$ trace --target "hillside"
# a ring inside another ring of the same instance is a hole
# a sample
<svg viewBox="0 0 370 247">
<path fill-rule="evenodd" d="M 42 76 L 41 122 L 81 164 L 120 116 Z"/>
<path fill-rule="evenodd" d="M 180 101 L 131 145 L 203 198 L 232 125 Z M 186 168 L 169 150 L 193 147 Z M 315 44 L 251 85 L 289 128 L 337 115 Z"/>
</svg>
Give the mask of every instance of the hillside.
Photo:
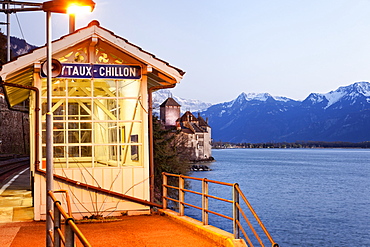
<svg viewBox="0 0 370 247">
<path fill-rule="evenodd" d="M 23 54 L 27 53 L 33 49 L 37 48 L 36 46 L 28 44 L 25 40 L 15 37 L 11 36 L 10 38 L 11 46 L 10 44 L 11 52 L 11 58 L 14 59 L 14 58 Z M 7 51 L 6 47 L 7 45 L 7 40 L 5 35 L 1 32 L 0 33 L 0 64 L 4 64 L 6 62 L 7 54 L 6 55 Z"/>
</svg>

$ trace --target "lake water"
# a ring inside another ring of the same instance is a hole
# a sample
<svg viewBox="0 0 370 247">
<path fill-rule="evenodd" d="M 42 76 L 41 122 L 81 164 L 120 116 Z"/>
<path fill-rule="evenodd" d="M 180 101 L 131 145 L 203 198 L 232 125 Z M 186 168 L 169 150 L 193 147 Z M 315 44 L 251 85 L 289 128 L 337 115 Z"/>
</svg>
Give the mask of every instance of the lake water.
<svg viewBox="0 0 370 247">
<path fill-rule="evenodd" d="M 210 165 L 211 171 L 201 172 L 193 172 L 190 176 L 199 177 L 205 177 L 209 179 L 239 184 L 243 192 L 276 242 L 283 246 L 349 246 L 353 247 L 370 246 L 370 150 L 354 149 L 226 149 L 224 150 L 213 150 L 213 156 L 217 161 Z M 232 222 L 213 215 L 210 219 L 210 223 L 232 232 Z M 230 189 L 222 186 L 211 190 L 210 194 L 216 193 L 230 198 Z M 210 209 L 223 211 L 227 215 L 231 215 L 230 210 L 225 209 L 230 205 L 220 204 L 210 205 Z M 200 219 L 200 211 L 196 209 L 186 208 L 186 214 Z M 198 205 L 192 195 L 186 195 L 186 199 Z M 194 190 L 201 186 L 195 181 L 190 184 Z"/>
</svg>

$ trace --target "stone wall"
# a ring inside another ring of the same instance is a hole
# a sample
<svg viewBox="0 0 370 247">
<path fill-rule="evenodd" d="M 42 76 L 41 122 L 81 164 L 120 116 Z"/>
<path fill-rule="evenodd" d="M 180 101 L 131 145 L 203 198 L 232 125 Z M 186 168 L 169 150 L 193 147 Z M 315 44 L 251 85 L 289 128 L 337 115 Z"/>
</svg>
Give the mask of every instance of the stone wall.
<svg viewBox="0 0 370 247">
<path fill-rule="evenodd" d="M 29 124 L 29 116 L 27 112 L 16 111 L 14 110 L 10 110 L 4 96 L 2 88 L 0 86 L 0 154 L 29 154 L 30 147 Z"/>
</svg>

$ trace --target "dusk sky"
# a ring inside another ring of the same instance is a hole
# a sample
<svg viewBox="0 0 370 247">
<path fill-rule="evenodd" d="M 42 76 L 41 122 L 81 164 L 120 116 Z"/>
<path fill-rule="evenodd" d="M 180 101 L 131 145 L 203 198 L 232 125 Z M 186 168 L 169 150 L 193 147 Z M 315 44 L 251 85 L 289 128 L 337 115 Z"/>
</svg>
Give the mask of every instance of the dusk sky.
<svg viewBox="0 0 370 247">
<path fill-rule="evenodd" d="M 177 96 L 212 103 L 229 101 L 237 97 L 241 92 L 252 93 L 262 93 L 267 92 L 275 96 L 283 96 L 302 101 L 310 92 L 325 93 L 359 81 L 370 81 L 370 0 L 240 0 L 221 1 L 217 0 L 156 0 L 137 0 L 133 1 L 117 0 L 93 0 L 97 3 L 94 13 L 77 18 L 76 28 L 85 27 L 91 20 L 98 20 L 103 27 L 128 40 L 138 46 L 186 72 L 182 82 L 172 92 Z M 18 22 L 28 43 L 40 46 L 45 44 L 45 14 L 41 12 L 23 12 L 12 16 L 11 35 L 22 38 Z M 53 14 L 53 40 L 68 33 L 68 16 L 59 14 Z M 5 15 L 1 14 L 0 22 L 5 21 Z M 6 26 L 1 26 L 3 32 Z"/>
</svg>

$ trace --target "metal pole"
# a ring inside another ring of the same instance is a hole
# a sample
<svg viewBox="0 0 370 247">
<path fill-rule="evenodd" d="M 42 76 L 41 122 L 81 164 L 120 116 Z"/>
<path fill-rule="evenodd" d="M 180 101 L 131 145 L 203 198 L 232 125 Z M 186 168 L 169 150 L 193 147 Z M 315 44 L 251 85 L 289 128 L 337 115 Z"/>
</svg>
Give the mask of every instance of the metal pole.
<svg viewBox="0 0 370 247">
<path fill-rule="evenodd" d="M 208 210 L 208 196 L 209 192 L 208 185 L 208 181 L 206 181 L 206 178 L 203 178 L 202 181 L 202 219 L 203 225 L 208 225 L 209 223 L 209 215 L 207 211 L 205 210 Z"/>
<path fill-rule="evenodd" d="M 73 220 L 72 218 L 67 218 L 69 219 L 65 219 L 65 238 L 66 240 L 65 247 L 74 247 L 75 245 L 75 235 L 71 226 L 69 223 L 70 220 L 74 221 Z"/>
<path fill-rule="evenodd" d="M 149 108 L 148 115 L 148 121 L 149 127 L 148 125 L 149 135 L 149 174 L 150 178 L 149 182 L 150 188 L 150 202 L 154 202 L 155 195 L 154 188 L 155 179 L 154 158 L 154 149 L 153 144 L 154 146 L 153 127 L 153 116 L 152 95 L 152 91 L 153 90 L 149 89 L 148 94 L 148 104 Z M 165 175 L 163 175 L 164 179 Z M 164 181 L 163 179 L 163 183 L 164 185 Z"/>
<path fill-rule="evenodd" d="M 52 66 L 51 62 L 52 58 L 51 33 L 51 11 L 46 12 L 47 20 L 46 19 L 47 25 L 46 35 L 47 37 L 47 43 L 46 47 L 47 51 L 46 57 L 47 61 L 47 104 L 46 127 L 46 194 L 47 198 L 46 205 L 46 227 L 47 232 L 51 230 L 52 232 L 52 220 L 48 213 L 53 210 L 53 203 L 52 199 L 48 196 L 48 192 L 53 190 L 53 132 L 53 125 L 52 104 L 52 89 L 51 72 Z M 53 246 L 51 239 L 47 236 L 47 246 Z"/>
<path fill-rule="evenodd" d="M 7 27 L 7 61 L 8 63 L 11 59 L 10 52 L 10 45 L 11 47 L 10 40 L 10 14 L 11 13 L 7 12 L 7 19 L 6 23 Z M 7 10 L 11 9 L 10 8 L 10 7 L 9 3 L 5 4 L 7 5 Z"/>
<path fill-rule="evenodd" d="M 75 14 L 70 14 L 69 17 L 69 32 L 70 34 L 74 32 L 75 30 Z"/>
<path fill-rule="evenodd" d="M 239 194 L 237 190 L 236 191 L 236 186 L 238 186 L 238 185 L 236 182 L 233 186 L 232 192 L 233 196 L 233 231 L 235 240 L 240 238 L 240 229 L 238 223 L 240 219 L 238 218 L 240 217 L 239 210 L 237 205 L 239 205 Z"/>
<path fill-rule="evenodd" d="M 61 214 L 58 207 L 55 204 L 54 207 L 54 226 L 55 224 L 54 231 L 54 247 L 61 247 L 61 237 L 59 233 L 58 229 L 61 229 Z"/>
<path fill-rule="evenodd" d="M 180 174 L 179 181 L 179 210 L 180 216 L 184 216 L 184 211 L 185 207 L 183 203 L 185 199 L 185 192 L 183 190 L 185 186 L 184 187 L 185 183 L 184 179 Z"/>
<path fill-rule="evenodd" d="M 162 195 L 162 199 L 163 209 L 167 209 L 167 199 L 164 197 L 167 197 L 167 177 L 165 173 L 162 173 L 163 182 L 162 187 L 163 191 Z"/>
</svg>

